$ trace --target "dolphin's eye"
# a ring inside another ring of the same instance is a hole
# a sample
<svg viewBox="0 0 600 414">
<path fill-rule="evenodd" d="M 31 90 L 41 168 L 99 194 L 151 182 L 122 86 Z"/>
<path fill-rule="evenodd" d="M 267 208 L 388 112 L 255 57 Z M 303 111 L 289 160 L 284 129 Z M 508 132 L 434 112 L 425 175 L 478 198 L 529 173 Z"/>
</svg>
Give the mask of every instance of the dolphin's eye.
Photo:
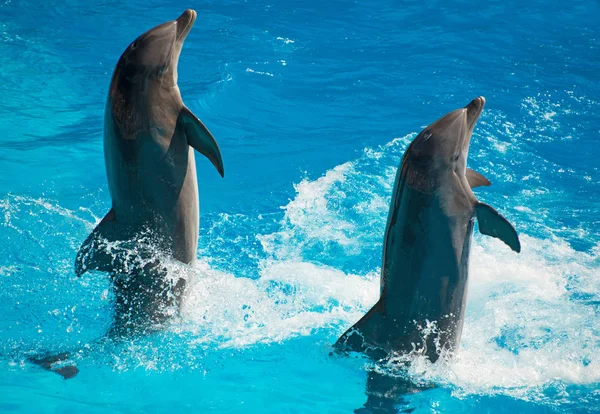
<svg viewBox="0 0 600 414">
<path fill-rule="evenodd" d="M 460 155 L 461 154 L 456 153 L 453 159 L 453 160 L 455 163 L 458 162 Z"/>
</svg>

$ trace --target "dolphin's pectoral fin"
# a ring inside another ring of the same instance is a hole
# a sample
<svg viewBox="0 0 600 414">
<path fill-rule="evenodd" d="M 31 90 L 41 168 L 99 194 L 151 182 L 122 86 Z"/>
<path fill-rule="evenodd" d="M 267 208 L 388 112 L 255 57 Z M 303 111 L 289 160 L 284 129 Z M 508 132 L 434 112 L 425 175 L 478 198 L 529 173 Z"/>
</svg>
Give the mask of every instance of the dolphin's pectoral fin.
<svg viewBox="0 0 600 414">
<path fill-rule="evenodd" d="M 188 144 L 196 150 L 206 156 L 213 164 L 222 177 L 224 176 L 224 170 L 223 163 L 219 147 L 215 139 L 206 127 L 187 107 L 183 107 L 179 115 L 183 121 Z"/>
<path fill-rule="evenodd" d="M 508 245 L 513 250 L 518 253 L 521 249 L 519 238 L 517 233 L 513 226 L 499 213 L 495 209 L 488 205 L 483 203 L 477 203 L 475 207 L 477 219 L 479 226 L 479 231 L 483 234 L 498 238 Z"/>
<path fill-rule="evenodd" d="M 471 188 L 474 188 L 482 186 L 489 186 L 492 184 L 491 183 L 486 177 L 479 173 L 471 169 L 467 168 L 466 171 L 466 177 L 469 184 Z"/>
<path fill-rule="evenodd" d="M 80 248 L 77 254 L 75 264 L 75 272 L 77 276 L 80 276 L 89 270 L 97 270 L 109 272 L 113 270 L 113 256 L 106 249 L 106 241 L 111 241 L 115 240 L 116 228 L 115 214 L 112 208 L 107 214 L 90 234 Z"/>
<path fill-rule="evenodd" d="M 383 304 L 381 298 L 358 322 L 344 333 L 337 341 L 334 346 L 337 351 L 344 352 L 352 351 L 357 352 L 367 352 L 371 348 L 377 348 L 374 344 L 378 331 L 382 329 L 383 317 Z"/>
</svg>

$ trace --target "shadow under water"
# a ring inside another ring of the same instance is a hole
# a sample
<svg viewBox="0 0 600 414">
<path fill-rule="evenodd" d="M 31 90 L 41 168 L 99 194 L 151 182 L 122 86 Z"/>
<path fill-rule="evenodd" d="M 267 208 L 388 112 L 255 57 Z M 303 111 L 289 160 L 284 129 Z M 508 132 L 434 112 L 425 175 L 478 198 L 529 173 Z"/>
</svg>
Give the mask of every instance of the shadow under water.
<svg viewBox="0 0 600 414">
<path fill-rule="evenodd" d="M 363 407 L 354 410 L 354 413 L 361 414 L 377 413 L 381 414 L 388 413 L 410 413 L 416 409 L 410 406 L 410 401 L 403 397 L 436 387 L 432 384 L 417 384 L 406 376 L 384 372 L 380 372 L 376 367 L 367 371 L 366 393 L 367 399 Z"/>
</svg>

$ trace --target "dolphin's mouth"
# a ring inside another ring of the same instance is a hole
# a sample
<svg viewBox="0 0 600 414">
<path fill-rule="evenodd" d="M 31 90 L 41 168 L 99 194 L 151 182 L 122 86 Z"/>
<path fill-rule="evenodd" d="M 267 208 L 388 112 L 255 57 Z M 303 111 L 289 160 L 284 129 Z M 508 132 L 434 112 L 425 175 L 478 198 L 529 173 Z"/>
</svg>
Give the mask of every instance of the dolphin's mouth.
<svg viewBox="0 0 600 414">
<path fill-rule="evenodd" d="M 197 15 L 195 11 L 191 9 L 187 9 L 176 21 L 177 25 L 177 40 L 183 40 L 187 35 L 191 29 L 195 22 Z"/>
<path fill-rule="evenodd" d="M 471 131 L 473 130 L 474 126 L 482 112 L 486 102 L 484 96 L 479 96 L 473 100 L 465 107 L 467 110 L 467 122 L 468 130 Z"/>
</svg>

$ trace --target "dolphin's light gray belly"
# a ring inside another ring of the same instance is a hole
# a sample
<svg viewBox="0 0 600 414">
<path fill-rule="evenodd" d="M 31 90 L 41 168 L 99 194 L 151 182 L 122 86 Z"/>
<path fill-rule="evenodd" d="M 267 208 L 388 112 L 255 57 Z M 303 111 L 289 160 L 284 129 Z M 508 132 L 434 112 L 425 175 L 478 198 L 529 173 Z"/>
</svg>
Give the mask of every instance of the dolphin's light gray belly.
<svg viewBox="0 0 600 414">
<path fill-rule="evenodd" d="M 136 139 L 125 139 L 118 134 L 118 128 L 114 127 L 105 129 L 105 140 L 104 145 L 107 174 L 110 192 L 117 221 L 128 227 L 126 237 L 134 237 L 141 232 L 150 232 L 161 248 L 176 259 L 186 263 L 192 262 L 196 256 L 199 221 L 198 189 L 193 148 L 189 147 L 180 128 L 176 128 L 168 145 L 156 140 L 150 135 L 137 134 Z"/>
</svg>

